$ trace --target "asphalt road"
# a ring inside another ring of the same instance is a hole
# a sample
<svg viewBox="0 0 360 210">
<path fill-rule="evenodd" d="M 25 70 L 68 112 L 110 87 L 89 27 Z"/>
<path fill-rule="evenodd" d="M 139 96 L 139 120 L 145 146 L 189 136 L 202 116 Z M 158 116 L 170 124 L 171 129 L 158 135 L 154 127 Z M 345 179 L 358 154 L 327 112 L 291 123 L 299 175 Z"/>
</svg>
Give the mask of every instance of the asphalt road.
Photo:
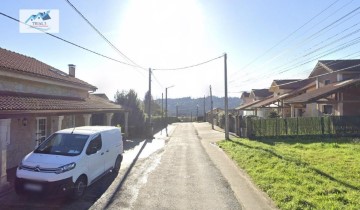
<svg viewBox="0 0 360 210">
<path fill-rule="evenodd" d="M 182 123 L 177 125 L 168 142 L 165 147 L 152 155 L 144 161 L 137 164 L 133 169 L 120 191 L 113 193 L 111 198 L 105 196 L 93 205 L 92 209 L 198 209 L 242 209 L 229 185 L 221 173 L 215 166 L 203 148 L 192 123 Z"/>
</svg>

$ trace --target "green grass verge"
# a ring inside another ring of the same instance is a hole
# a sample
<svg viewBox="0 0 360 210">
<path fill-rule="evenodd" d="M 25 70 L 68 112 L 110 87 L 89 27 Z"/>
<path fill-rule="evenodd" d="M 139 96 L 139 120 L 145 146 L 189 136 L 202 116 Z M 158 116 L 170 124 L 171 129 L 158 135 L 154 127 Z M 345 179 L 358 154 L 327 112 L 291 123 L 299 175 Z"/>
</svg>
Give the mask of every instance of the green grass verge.
<svg viewBox="0 0 360 210">
<path fill-rule="evenodd" d="M 237 164 L 249 174 L 253 180 L 262 190 L 268 194 L 280 209 L 360 209 L 360 144 L 358 139 L 343 138 L 336 141 L 317 142 L 304 139 L 295 140 L 293 139 L 288 141 L 284 140 L 279 141 L 275 140 L 265 141 L 253 141 L 246 139 L 234 139 L 227 141 L 221 141 L 217 143 Z"/>
</svg>

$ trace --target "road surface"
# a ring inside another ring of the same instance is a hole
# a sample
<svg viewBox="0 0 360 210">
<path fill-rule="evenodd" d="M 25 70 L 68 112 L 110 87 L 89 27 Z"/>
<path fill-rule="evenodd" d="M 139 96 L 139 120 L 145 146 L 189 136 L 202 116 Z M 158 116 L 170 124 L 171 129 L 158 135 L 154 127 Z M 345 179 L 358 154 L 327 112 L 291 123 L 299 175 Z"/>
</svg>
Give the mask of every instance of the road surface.
<svg viewBox="0 0 360 210">
<path fill-rule="evenodd" d="M 179 123 L 176 127 L 165 147 L 161 149 L 142 162 L 137 164 L 132 170 L 127 180 L 119 191 L 115 191 L 111 198 L 104 196 L 92 206 L 92 209 L 182 209 L 242 209 L 229 185 L 218 169 L 215 166 L 203 148 L 197 134 L 195 127 L 192 123 Z"/>
<path fill-rule="evenodd" d="M 121 170 L 118 175 L 110 174 L 101 179 L 89 188 L 84 197 L 77 201 L 49 200 L 19 197 L 13 191 L 0 197 L 0 209 L 67 209 L 71 210 L 90 209 L 207 209 L 244 209 L 244 205 L 239 203 L 239 194 L 235 194 L 225 178 L 213 161 L 214 157 L 210 157 L 202 145 L 205 141 L 201 140 L 193 123 L 180 123 L 170 126 L 168 138 L 164 132 L 151 141 L 127 141 Z M 268 209 L 260 207 L 246 209 Z M 212 135 L 205 130 L 205 134 Z M 254 203 L 251 199 L 249 203 Z"/>
</svg>

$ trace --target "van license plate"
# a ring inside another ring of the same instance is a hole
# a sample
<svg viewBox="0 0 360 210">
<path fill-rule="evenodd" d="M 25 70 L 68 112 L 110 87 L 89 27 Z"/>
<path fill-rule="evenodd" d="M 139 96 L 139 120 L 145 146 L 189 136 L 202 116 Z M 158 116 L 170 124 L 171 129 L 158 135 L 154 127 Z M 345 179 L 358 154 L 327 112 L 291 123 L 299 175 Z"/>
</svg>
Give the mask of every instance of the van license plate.
<svg viewBox="0 0 360 210">
<path fill-rule="evenodd" d="M 32 191 L 36 191 L 38 192 L 42 190 L 42 186 L 38 184 L 26 183 L 24 186 L 25 189 L 28 190 Z"/>
</svg>

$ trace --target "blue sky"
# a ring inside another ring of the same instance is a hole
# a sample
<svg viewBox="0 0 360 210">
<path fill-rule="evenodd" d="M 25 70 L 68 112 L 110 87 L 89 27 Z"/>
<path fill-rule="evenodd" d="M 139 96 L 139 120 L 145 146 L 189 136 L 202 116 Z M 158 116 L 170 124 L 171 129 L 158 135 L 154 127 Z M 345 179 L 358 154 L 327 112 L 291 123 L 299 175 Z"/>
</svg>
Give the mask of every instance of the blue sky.
<svg viewBox="0 0 360 210">
<path fill-rule="evenodd" d="M 274 79 L 300 79 L 308 77 L 318 58 L 323 60 L 330 59 L 358 58 L 359 45 L 355 42 L 343 50 L 335 50 L 360 35 L 355 31 L 360 28 L 358 10 L 333 25 L 329 25 L 360 6 L 360 2 L 356 0 L 218 0 L 111 0 L 104 1 L 85 0 L 69 0 L 75 7 L 124 54 L 143 68 L 173 68 L 187 66 L 205 61 L 227 53 L 228 57 L 229 96 L 240 96 L 240 91 L 263 88 L 268 88 Z M 19 24 L 0 15 L 1 30 L 0 37 L 0 47 L 26 55 L 37 59 L 66 72 L 68 63 L 75 64 L 77 77 L 98 87 L 98 92 L 106 93 L 111 100 L 117 90 L 135 89 L 141 99 L 148 88 L 148 74 L 147 70 L 130 67 L 95 55 L 43 34 L 19 33 Z M 59 32 L 55 35 L 108 56 L 127 62 L 94 31 L 65 1 L 26 0 L 3 0 L 0 12 L 19 19 L 19 9 L 59 9 Z M 213 95 L 224 96 L 224 64 L 222 58 L 198 67 L 179 71 L 154 71 L 152 90 L 153 98 L 160 98 L 166 87 L 174 85 L 169 91 L 169 97 L 201 97 L 209 95 L 209 86 L 213 85 Z M 323 56 L 328 51 L 336 51 Z"/>
</svg>

